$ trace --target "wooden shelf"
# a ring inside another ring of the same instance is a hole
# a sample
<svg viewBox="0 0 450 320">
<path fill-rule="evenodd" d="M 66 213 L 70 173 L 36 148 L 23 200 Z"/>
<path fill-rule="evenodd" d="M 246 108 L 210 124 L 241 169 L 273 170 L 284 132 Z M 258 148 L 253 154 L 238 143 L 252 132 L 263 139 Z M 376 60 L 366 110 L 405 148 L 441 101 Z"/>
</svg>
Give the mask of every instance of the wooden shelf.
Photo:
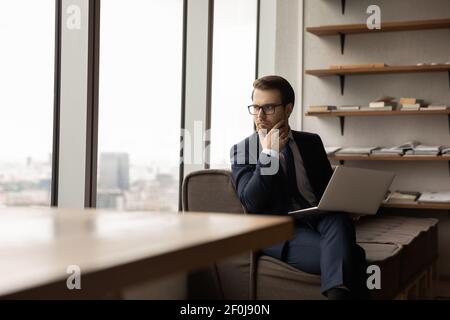
<svg viewBox="0 0 450 320">
<path fill-rule="evenodd" d="M 307 27 L 306 31 L 318 36 L 328 36 L 346 34 L 355 34 L 376 33 L 391 32 L 410 31 L 421 30 L 444 29 L 450 28 L 450 19 L 437 19 L 435 20 L 405 21 L 399 22 L 389 22 L 381 23 L 381 29 L 369 29 L 366 24 L 354 24 L 334 25 L 330 25 L 315 27 Z"/>
<path fill-rule="evenodd" d="M 421 115 L 448 115 L 448 120 L 449 132 L 450 134 L 450 109 L 445 110 L 418 111 L 402 111 L 398 110 L 388 111 L 348 111 L 344 112 L 340 111 L 316 112 L 306 112 L 304 116 L 329 117 L 339 117 L 340 123 L 341 135 L 344 136 L 345 124 L 345 117 L 352 116 L 402 116 Z"/>
<path fill-rule="evenodd" d="M 304 116 L 314 116 L 318 117 L 329 116 L 341 117 L 354 116 L 393 116 L 428 115 L 437 115 L 446 114 L 450 115 L 450 109 L 446 110 L 442 110 L 420 111 L 401 111 L 397 110 L 391 111 L 348 111 L 340 112 L 342 111 L 320 112 L 306 112 Z"/>
<path fill-rule="evenodd" d="M 391 156 L 346 156 L 332 155 L 327 157 L 331 161 L 339 161 L 339 165 L 344 165 L 346 161 L 447 161 L 448 165 L 449 175 L 450 177 L 450 156 Z"/>
<path fill-rule="evenodd" d="M 328 156 L 329 160 L 338 161 L 450 161 L 450 157 L 448 156 L 445 157 L 441 156 L 344 156 L 334 155 L 332 156 Z"/>
<path fill-rule="evenodd" d="M 339 161 L 340 165 L 345 165 L 345 161 L 448 161 L 449 176 L 450 174 L 450 156 L 346 156 L 332 155 L 327 157 L 331 161 Z"/>
<path fill-rule="evenodd" d="M 450 204 L 426 204 L 422 203 L 410 204 L 397 204 L 383 203 L 380 207 L 387 208 L 410 209 L 417 209 L 438 210 L 450 210 Z"/>
<path fill-rule="evenodd" d="M 346 37 L 346 35 L 390 32 L 414 31 L 419 30 L 445 29 L 450 28 L 450 19 L 437 19 L 433 20 L 408 21 L 394 22 L 381 23 L 381 29 L 369 29 L 366 24 L 355 24 L 335 25 L 331 25 L 315 27 L 310 27 L 306 28 L 306 31 L 320 37 L 323 36 L 328 36 L 339 35 L 341 44 L 341 53 L 344 54 Z"/>
<path fill-rule="evenodd" d="M 318 77 L 323 77 L 338 76 L 340 80 L 341 94 L 344 95 L 345 81 L 346 76 L 364 75 L 387 74 L 421 73 L 440 72 L 448 72 L 449 80 L 449 87 L 450 85 L 450 64 L 439 64 L 435 65 L 410 65 L 396 66 L 374 67 L 354 68 L 324 69 L 306 70 L 305 72 L 306 74 Z"/>
<path fill-rule="evenodd" d="M 421 65 L 387 66 L 383 67 L 363 68 L 348 68 L 332 69 L 328 69 L 306 70 L 306 74 L 315 76 L 320 77 L 335 76 L 356 75 L 386 74 L 413 73 L 443 72 L 450 72 L 450 64 L 439 64 L 437 65 Z"/>
</svg>

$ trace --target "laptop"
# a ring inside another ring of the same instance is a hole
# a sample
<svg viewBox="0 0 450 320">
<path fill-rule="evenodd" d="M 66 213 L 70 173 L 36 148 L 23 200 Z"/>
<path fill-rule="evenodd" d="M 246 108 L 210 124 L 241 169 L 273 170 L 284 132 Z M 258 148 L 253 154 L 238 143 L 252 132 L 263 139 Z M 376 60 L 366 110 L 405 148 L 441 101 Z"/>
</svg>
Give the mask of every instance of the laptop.
<svg viewBox="0 0 450 320">
<path fill-rule="evenodd" d="M 395 173 L 391 172 L 338 166 L 335 170 L 317 207 L 313 207 L 289 212 L 289 215 L 300 217 L 325 211 L 337 211 L 365 215 L 373 215 L 377 213 L 378 209 L 395 177 Z"/>
</svg>

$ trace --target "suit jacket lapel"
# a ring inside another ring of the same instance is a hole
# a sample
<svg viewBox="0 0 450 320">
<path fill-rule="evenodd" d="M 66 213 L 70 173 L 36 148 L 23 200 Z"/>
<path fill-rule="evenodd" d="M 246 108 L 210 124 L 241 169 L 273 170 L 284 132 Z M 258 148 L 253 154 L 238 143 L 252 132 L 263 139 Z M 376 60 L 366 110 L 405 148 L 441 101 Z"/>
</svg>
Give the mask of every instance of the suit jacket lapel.
<svg viewBox="0 0 450 320">
<path fill-rule="evenodd" d="M 303 163 L 307 176 L 315 195 L 318 200 L 321 196 L 315 183 L 317 178 L 315 175 L 315 168 L 310 164 L 315 163 L 310 161 L 312 155 L 310 154 L 312 151 L 307 143 L 303 138 L 302 134 L 297 131 L 292 131 L 293 133 L 295 143 L 296 143 L 303 161 Z"/>
</svg>

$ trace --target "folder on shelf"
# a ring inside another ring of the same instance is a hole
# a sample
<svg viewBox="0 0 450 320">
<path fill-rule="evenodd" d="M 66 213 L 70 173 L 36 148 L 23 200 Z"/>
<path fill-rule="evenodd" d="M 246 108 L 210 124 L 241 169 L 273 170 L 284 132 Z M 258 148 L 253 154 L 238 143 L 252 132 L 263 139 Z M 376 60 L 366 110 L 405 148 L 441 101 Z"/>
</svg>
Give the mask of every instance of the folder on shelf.
<svg viewBox="0 0 450 320">
<path fill-rule="evenodd" d="M 420 203 L 439 203 L 446 204 L 450 203 L 450 190 L 446 191 L 428 192 L 423 192 L 419 198 L 418 201 Z"/>
<path fill-rule="evenodd" d="M 336 152 L 336 155 L 341 156 L 369 156 L 372 152 L 373 151 L 379 148 L 380 147 L 346 147 Z"/>
<path fill-rule="evenodd" d="M 391 204 L 415 204 L 417 203 L 417 199 L 420 197 L 421 193 L 416 191 L 409 191 L 397 190 L 394 192 L 390 193 L 386 201 L 386 203 Z"/>
</svg>

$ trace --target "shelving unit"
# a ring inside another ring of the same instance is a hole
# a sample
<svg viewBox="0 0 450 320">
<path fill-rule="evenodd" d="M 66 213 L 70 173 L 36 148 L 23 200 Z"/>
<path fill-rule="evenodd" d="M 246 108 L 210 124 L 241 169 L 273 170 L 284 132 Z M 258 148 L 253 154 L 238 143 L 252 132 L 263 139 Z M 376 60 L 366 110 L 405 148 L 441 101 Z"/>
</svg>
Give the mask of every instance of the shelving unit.
<svg viewBox="0 0 450 320">
<path fill-rule="evenodd" d="M 341 94 L 344 95 L 345 84 L 345 80 L 346 76 L 366 75 L 385 74 L 395 74 L 418 73 L 443 72 L 447 72 L 449 77 L 449 90 L 450 88 L 450 64 L 438 64 L 436 65 L 415 65 L 393 66 L 389 66 L 374 68 L 347 68 L 331 69 L 333 68 L 326 69 L 306 70 L 305 72 L 306 74 L 318 77 L 326 77 L 335 76 L 339 77 L 340 81 L 341 90 Z"/>
<path fill-rule="evenodd" d="M 345 125 L 345 118 L 359 116 L 357 117 L 374 116 L 414 116 L 437 115 L 447 115 L 448 119 L 449 133 L 450 135 L 450 109 L 445 110 L 418 111 L 401 111 L 397 110 L 391 111 L 350 111 L 342 112 L 338 111 L 318 112 L 306 112 L 304 116 L 327 117 L 339 117 L 340 123 L 341 135 L 344 135 Z"/>
<path fill-rule="evenodd" d="M 422 30 L 445 29 L 450 29 L 450 19 L 437 19 L 435 20 L 402 21 L 400 22 L 385 22 L 381 24 L 381 29 L 369 29 L 366 24 L 354 24 L 330 25 L 306 28 L 306 31 L 319 37 L 328 36 L 340 36 L 341 48 L 341 53 L 344 54 L 346 37 L 347 35 L 392 32 L 401 32 Z"/>
<path fill-rule="evenodd" d="M 347 36 L 359 34 L 368 34 L 394 32 L 404 32 L 422 30 L 450 29 L 450 19 L 435 19 L 433 20 L 423 20 L 392 22 L 383 22 L 380 29 L 369 29 L 366 24 L 355 24 L 325 25 L 306 28 L 306 31 L 319 37 L 339 36 L 341 53 L 344 54 Z M 305 74 L 320 78 L 331 77 L 338 77 L 341 91 L 344 96 L 346 76 L 397 74 L 416 74 L 438 72 L 444 72 L 448 73 L 449 88 L 450 90 L 450 60 L 447 61 L 441 61 L 441 64 L 399 65 L 387 66 L 379 63 L 356 66 L 340 66 L 335 68 L 306 70 Z M 304 116 L 315 117 L 339 117 L 340 123 L 341 135 L 344 135 L 346 117 L 396 116 L 414 116 L 447 115 L 450 135 L 450 109 L 446 110 L 420 111 L 346 111 L 306 112 Z M 332 155 L 328 157 L 330 161 L 337 161 L 342 165 L 347 161 L 412 161 L 425 163 L 447 161 L 450 176 L 450 156 L 344 156 Z M 397 204 L 388 203 L 380 205 L 383 209 L 395 209 L 441 210 L 450 212 L 450 204 L 426 204 L 422 203 L 406 204 Z M 346 0 L 341 0 L 342 14 L 345 14 Z"/>
</svg>

